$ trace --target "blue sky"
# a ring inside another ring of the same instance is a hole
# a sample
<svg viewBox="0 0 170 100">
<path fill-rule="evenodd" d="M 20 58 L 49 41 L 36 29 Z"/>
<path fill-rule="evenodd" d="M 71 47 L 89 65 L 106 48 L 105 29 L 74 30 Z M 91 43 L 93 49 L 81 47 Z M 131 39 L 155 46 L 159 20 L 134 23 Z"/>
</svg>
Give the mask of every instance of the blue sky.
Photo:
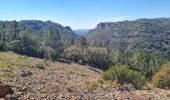
<svg viewBox="0 0 170 100">
<path fill-rule="evenodd" d="M 93 28 L 100 22 L 116 21 L 127 20 L 131 20 L 141 18 L 151 18 L 166 17 L 170 17 L 170 0 L 1 0 L 0 3 L 0 20 L 25 20 L 36 19 L 45 21 L 46 20 L 50 20 L 61 24 L 66 26 L 66 25 L 70 26 L 74 29 L 80 29 Z"/>
</svg>

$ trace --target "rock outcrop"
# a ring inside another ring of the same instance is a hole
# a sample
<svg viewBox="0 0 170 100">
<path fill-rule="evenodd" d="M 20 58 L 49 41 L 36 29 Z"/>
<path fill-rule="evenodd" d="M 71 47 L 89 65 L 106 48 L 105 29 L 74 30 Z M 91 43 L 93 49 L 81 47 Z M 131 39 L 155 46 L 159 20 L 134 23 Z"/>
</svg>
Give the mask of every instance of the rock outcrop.
<svg viewBox="0 0 170 100">
<path fill-rule="evenodd" d="M 11 87 L 7 84 L 0 83 L 0 98 L 4 98 L 5 96 L 9 94 L 13 94 L 14 92 Z"/>
</svg>

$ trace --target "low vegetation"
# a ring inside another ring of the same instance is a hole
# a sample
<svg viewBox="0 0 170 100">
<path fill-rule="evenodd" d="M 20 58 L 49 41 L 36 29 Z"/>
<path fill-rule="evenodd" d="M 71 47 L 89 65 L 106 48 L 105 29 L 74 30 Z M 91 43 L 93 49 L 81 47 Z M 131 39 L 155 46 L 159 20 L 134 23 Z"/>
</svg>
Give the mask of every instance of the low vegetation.
<svg viewBox="0 0 170 100">
<path fill-rule="evenodd" d="M 108 54 L 106 49 L 104 48 L 99 48 L 91 47 L 83 48 L 78 45 L 74 45 L 76 46 L 72 46 L 66 49 L 64 53 L 65 54 L 65 58 L 66 58 L 77 63 L 82 64 L 88 64 L 94 67 L 97 67 L 103 69 L 107 69 L 110 64 L 111 64 L 111 60 L 109 55 Z"/>
<path fill-rule="evenodd" d="M 142 87 L 146 82 L 145 76 L 143 75 L 139 72 L 128 69 L 128 66 L 124 65 L 115 65 L 117 66 L 112 66 L 110 69 L 105 72 L 104 71 L 103 78 L 106 80 L 110 80 L 115 81 L 120 84 L 128 83 L 132 83 L 135 87 L 135 88 L 139 89 L 137 88 L 142 88 Z"/>
<path fill-rule="evenodd" d="M 130 69 L 137 71 L 139 71 L 143 73 L 147 78 L 151 78 L 153 75 L 154 74 L 159 71 L 162 65 L 167 62 L 167 59 L 163 58 L 162 56 L 158 56 L 154 54 L 148 53 L 147 51 L 139 49 L 130 50 L 130 51 L 122 49 L 122 48 L 118 49 L 114 49 L 111 53 L 112 57 L 112 61 L 114 61 L 114 63 L 119 63 L 128 65 Z"/>
<path fill-rule="evenodd" d="M 28 68 L 41 67 L 41 69 L 43 65 L 44 66 L 42 61 L 39 59 L 31 57 L 23 56 L 16 54 L 13 52 L 0 52 L 0 71 L 1 69 L 0 74 L 1 78 L 3 76 L 7 76 L 13 74 L 12 72 L 15 70 L 23 68 Z"/>
<path fill-rule="evenodd" d="M 33 20 L 27 21 L 17 21 L 13 20 L 15 21 L 0 21 L 0 50 L 12 51 L 16 53 L 33 57 L 44 58 L 49 59 L 56 60 L 61 53 L 62 53 L 64 49 L 75 43 L 76 40 L 77 42 L 77 37 L 70 27 L 65 27 L 53 22 L 49 21 L 44 22 L 40 21 Z"/>
<path fill-rule="evenodd" d="M 161 69 L 158 73 L 155 74 L 157 75 L 154 75 L 153 80 L 153 84 L 157 87 L 166 89 L 170 89 L 170 63 L 166 63 L 168 64 L 163 65 Z"/>
</svg>

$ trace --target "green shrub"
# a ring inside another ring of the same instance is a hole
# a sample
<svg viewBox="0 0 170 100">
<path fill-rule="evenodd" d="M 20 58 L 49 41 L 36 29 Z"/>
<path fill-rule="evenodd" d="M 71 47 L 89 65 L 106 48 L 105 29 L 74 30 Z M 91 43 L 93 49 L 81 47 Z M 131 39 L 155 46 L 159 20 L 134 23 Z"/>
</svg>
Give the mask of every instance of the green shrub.
<svg viewBox="0 0 170 100">
<path fill-rule="evenodd" d="M 99 48 L 91 47 L 83 48 L 80 46 L 72 46 L 68 48 L 64 51 L 63 55 L 64 53 L 64 57 L 69 59 L 70 60 L 80 64 L 87 64 L 92 66 L 95 67 L 102 69 L 106 69 L 110 66 L 111 62 L 111 59 L 109 55 L 108 54 L 107 49 L 103 48 Z"/>
<path fill-rule="evenodd" d="M 115 65 L 117 66 L 112 66 L 110 69 L 103 73 L 103 78 L 106 80 L 110 80 L 118 82 L 120 84 L 128 83 L 132 83 L 137 89 L 142 87 L 146 82 L 145 76 L 143 75 L 139 72 L 128 69 L 128 66 L 124 65 Z"/>
<path fill-rule="evenodd" d="M 157 54 L 148 53 L 147 51 L 139 49 L 130 50 L 122 51 L 118 49 L 115 49 L 113 50 L 111 55 L 114 62 L 117 63 L 125 64 L 129 66 L 129 68 L 133 70 L 142 72 L 149 80 L 153 75 L 153 74 L 160 70 L 161 66 L 166 62 L 166 59 L 161 56 L 155 55 Z"/>
<path fill-rule="evenodd" d="M 80 59 L 81 60 L 84 61 L 83 58 L 84 55 L 82 50 L 80 46 L 72 46 L 68 48 L 64 51 L 63 55 L 64 53 L 64 58 L 70 59 L 70 60 L 75 62 L 78 63 Z"/>
<path fill-rule="evenodd" d="M 157 87 L 166 89 L 170 89 L 170 63 L 166 63 L 168 64 L 163 65 L 161 70 L 153 76 L 153 84 Z"/>
<path fill-rule="evenodd" d="M 110 65 L 112 60 L 111 59 L 109 54 L 108 53 L 107 49 L 105 48 L 93 48 L 95 47 L 91 48 L 93 47 L 87 49 L 85 57 L 87 57 L 84 59 L 87 59 L 87 63 L 92 66 L 95 67 L 97 67 L 101 69 L 108 69 L 108 68 Z"/>
<path fill-rule="evenodd" d="M 3 50 L 1 51 L 5 50 L 6 46 L 6 43 L 4 41 L 0 40 L 0 50 Z"/>
</svg>

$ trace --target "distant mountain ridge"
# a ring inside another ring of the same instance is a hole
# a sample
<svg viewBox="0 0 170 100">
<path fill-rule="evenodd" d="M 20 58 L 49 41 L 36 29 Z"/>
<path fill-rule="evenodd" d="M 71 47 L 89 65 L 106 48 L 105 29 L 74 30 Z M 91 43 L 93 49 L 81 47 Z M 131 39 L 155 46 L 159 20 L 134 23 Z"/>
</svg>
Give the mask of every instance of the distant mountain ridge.
<svg viewBox="0 0 170 100">
<path fill-rule="evenodd" d="M 89 31 L 89 32 L 86 36 L 89 43 L 94 46 L 98 46 L 112 48 L 126 47 L 126 49 L 136 49 L 134 48 L 144 49 L 149 52 L 156 53 L 169 57 L 170 55 L 170 18 L 156 18 L 154 19 L 141 19 L 132 21 L 112 22 L 101 23 L 97 25 L 98 26 L 94 29 Z M 120 45 L 123 44 L 123 46 Z"/>
<path fill-rule="evenodd" d="M 91 29 L 77 29 L 73 31 L 78 35 L 83 36 L 87 35 L 90 30 Z"/>
<path fill-rule="evenodd" d="M 70 28 L 72 27 L 66 26 L 62 26 L 62 25 L 51 21 L 47 21 L 33 20 L 23 20 L 18 22 L 20 23 L 20 24 L 25 26 L 30 29 L 37 32 L 41 32 L 47 30 L 50 26 L 51 28 L 51 26 L 55 28 L 62 34 L 69 35 L 70 36 L 74 35 L 72 36 L 76 36 L 76 35 L 72 29 Z"/>
<path fill-rule="evenodd" d="M 50 21 L 33 20 L 32 20 L 20 20 L 22 21 L 18 21 L 16 22 L 20 25 L 19 26 L 23 28 L 24 31 L 26 29 L 32 31 L 37 34 L 38 33 L 42 34 L 47 32 L 47 30 L 51 27 L 52 27 L 58 30 L 61 35 L 71 37 L 77 37 L 77 36 L 71 28 L 72 27 L 66 26 L 64 26 L 60 24 Z M 11 23 L 13 21 L 0 21 L 0 26 L 7 25 Z"/>
</svg>

